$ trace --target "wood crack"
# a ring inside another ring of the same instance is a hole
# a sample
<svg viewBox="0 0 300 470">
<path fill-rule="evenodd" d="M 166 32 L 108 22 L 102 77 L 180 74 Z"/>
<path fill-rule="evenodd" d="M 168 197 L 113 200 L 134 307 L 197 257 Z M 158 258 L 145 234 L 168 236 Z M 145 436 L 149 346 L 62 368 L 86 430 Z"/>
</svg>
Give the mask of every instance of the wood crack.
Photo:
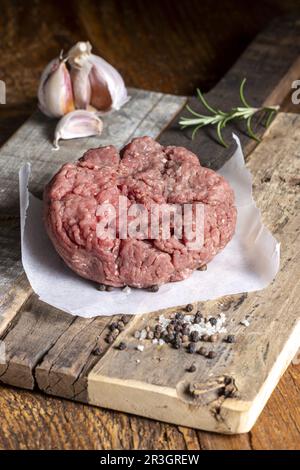
<svg viewBox="0 0 300 470">
<path fill-rule="evenodd" d="M 66 331 L 67 330 L 63 330 L 60 335 L 56 338 L 56 341 L 52 344 L 45 350 L 43 354 L 33 367 L 32 371 L 32 375 L 34 380 L 34 388 L 41 390 L 38 385 L 38 382 L 36 378 L 36 370 L 38 367 L 43 361 L 46 356 L 49 352 L 55 345 L 63 335 Z M 69 328 L 75 322 L 77 317 L 75 316 L 74 316 L 71 321 L 71 322 L 68 327 Z M 50 371 L 49 369 L 49 373 L 50 375 Z"/>
</svg>

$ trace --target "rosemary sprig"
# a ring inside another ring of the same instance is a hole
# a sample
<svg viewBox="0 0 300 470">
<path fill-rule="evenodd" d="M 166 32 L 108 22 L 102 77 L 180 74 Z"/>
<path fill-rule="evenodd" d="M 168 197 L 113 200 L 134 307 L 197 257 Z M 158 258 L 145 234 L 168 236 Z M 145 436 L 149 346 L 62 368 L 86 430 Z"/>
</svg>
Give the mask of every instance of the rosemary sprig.
<svg viewBox="0 0 300 470">
<path fill-rule="evenodd" d="M 245 77 L 240 84 L 239 93 L 241 104 L 244 106 L 234 107 L 229 112 L 224 112 L 219 109 L 216 109 L 210 106 L 199 89 L 197 89 L 197 94 L 198 98 L 206 109 L 212 114 L 208 115 L 201 114 L 196 112 L 188 106 L 185 107 L 191 114 L 194 117 L 181 117 L 179 123 L 182 129 L 189 127 L 193 127 L 192 137 L 193 139 L 198 130 L 207 125 L 215 125 L 219 141 L 223 146 L 228 147 L 222 135 L 222 131 L 230 120 L 246 120 L 246 126 L 249 137 L 259 142 L 259 138 L 252 129 L 252 119 L 255 114 L 260 113 L 265 114 L 267 118 L 265 124 L 265 128 L 271 123 L 272 119 L 279 109 L 279 106 L 266 106 L 257 108 L 250 106 L 245 97 L 244 90 L 246 79 Z"/>
</svg>

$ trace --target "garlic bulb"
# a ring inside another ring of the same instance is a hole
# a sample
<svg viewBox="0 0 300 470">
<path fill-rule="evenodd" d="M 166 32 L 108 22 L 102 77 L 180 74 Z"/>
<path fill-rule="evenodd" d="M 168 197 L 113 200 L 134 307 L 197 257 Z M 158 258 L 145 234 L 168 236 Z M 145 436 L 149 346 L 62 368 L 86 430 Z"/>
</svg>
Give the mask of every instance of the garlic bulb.
<svg viewBox="0 0 300 470">
<path fill-rule="evenodd" d="M 61 56 L 53 60 L 48 64 L 42 74 L 39 86 L 38 93 L 39 107 L 43 113 L 50 117 L 60 117 L 75 109 L 74 108 L 72 85 L 70 75 L 65 63 L 65 61 Z"/>
<path fill-rule="evenodd" d="M 59 147 L 58 143 L 60 139 L 69 139 L 92 136 L 93 135 L 99 135 L 102 133 L 103 125 L 102 120 L 98 117 L 96 113 L 85 110 L 76 110 L 67 114 L 61 118 L 56 127 L 55 132 L 55 136 L 53 144 L 54 145 L 53 149 L 58 151 Z"/>
<path fill-rule="evenodd" d="M 71 71 L 76 70 L 82 81 L 85 85 L 80 88 L 73 83 L 73 87 L 75 98 L 75 102 L 81 102 L 85 100 L 82 97 L 82 88 L 86 89 L 90 87 L 91 94 L 89 104 L 99 111 L 106 111 L 110 109 L 115 109 L 117 110 L 127 102 L 129 98 L 127 92 L 123 79 L 117 70 L 102 58 L 91 53 L 92 48 L 90 42 L 79 42 L 68 51 L 68 62 L 71 67 Z"/>
<path fill-rule="evenodd" d="M 38 92 L 39 106 L 43 113 L 51 117 L 60 117 L 75 109 L 80 109 L 93 110 L 101 112 L 105 112 L 112 109 L 119 110 L 129 99 L 124 82 L 118 71 L 101 57 L 95 55 L 91 53 L 92 48 L 90 42 L 79 42 L 70 49 L 65 58 L 60 57 L 50 62 L 45 69 L 41 78 Z"/>
</svg>

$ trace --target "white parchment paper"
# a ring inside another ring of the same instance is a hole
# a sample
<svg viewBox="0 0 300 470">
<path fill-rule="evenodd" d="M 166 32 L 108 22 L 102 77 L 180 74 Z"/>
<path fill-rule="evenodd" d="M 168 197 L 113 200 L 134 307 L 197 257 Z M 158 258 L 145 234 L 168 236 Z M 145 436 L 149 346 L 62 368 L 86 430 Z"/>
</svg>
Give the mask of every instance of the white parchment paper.
<svg viewBox="0 0 300 470">
<path fill-rule="evenodd" d="M 131 293 L 126 293 L 119 289 L 109 292 L 100 292 L 95 288 L 95 284 L 81 278 L 70 270 L 58 256 L 46 234 L 42 218 L 42 201 L 30 194 L 27 188 L 30 175 L 30 164 L 25 164 L 20 170 L 20 196 L 22 263 L 32 288 L 42 301 L 72 314 L 87 317 L 125 313 L 135 314 L 144 313 L 191 302 L 212 299 L 225 295 L 261 290 L 272 281 L 279 269 L 280 257 L 280 245 L 261 221 L 260 211 L 256 206 L 252 197 L 252 180 L 250 172 L 246 168 L 239 139 L 233 135 L 238 147 L 233 156 L 219 171 L 234 188 L 238 213 L 236 233 L 231 241 L 226 247 L 208 266 L 207 271 L 195 271 L 187 280 L 163 285 L 157 293 L 151 293 L 144 290 L 131 289 Z"/>
</svg>

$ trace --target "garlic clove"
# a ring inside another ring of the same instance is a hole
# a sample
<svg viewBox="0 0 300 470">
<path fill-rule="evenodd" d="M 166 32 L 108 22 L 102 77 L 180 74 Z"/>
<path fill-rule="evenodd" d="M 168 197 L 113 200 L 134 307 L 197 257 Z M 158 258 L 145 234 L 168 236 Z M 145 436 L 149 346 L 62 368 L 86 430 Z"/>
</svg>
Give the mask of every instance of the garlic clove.
<svg viewBox="0 0 300 470">
<path fill-rule="evenodd" d="M 96 113 L 85 110 L 76 110 L 67 114 L 61 118 L 56 127 L 55 131 L 55 135 L 53 145 L 54 145 L 53 150 L 58 150 L 59 148 L 58 143 L 60 139 L 64 139 L 64 140 L 76 138 L 92 136 L 93 135 L 99 135 L 102 133 L 103 125 L 102 120 L 98 117 Z"/>
<path fill-rule="evenodd" d="M 91 97 L 91 87 L 89 77 L 92 65 L 88 61 L 81 67 L 73 67 L 71 70 L 71 79 L 72 81 L 75 106 L 78 109 L 87 109 L 90 103 Z"/>
<path fill-rule="evenodd" d="M 72 86 L 70 75 L 64 60 L 60 57 L 55 59 L 48 64 L 44 70 L 41 77 L 38 92 L 39 107 L 43 113 L 50 117 L 60 117 L 74 109 Z"/>
<path fill-rule="evenodd" d="M 118 110 L 130 99 L 127 92 L 123 79 L 117 70 L 102 58 L 93 54 L 91 54 L 90 60 L 93 65 L 90 76 L 92 89 L 92 99 L 91 104 L 97 107 L 97 106 L 93 104 L 93 98 L 97 91 L 97 87 L 96 83 L 98 80 L 98 86 L 100 90 L 104 83 L 106 83 L 106 86 L 110 94 L 111 100 L 111 108 L 117 110 Z M 96 108 L 101 110 L 105 110 L 108 108 Z"/>
<path fill-rule="evenodd" d="M 91 92 L 90 104 L 94 107 L 99 110 L 107 110 L 111 108 L 113 103 L 110 91 L 107 83 L 98 71 L 98 68 L 93 65 L 89 76 L 89 80 Z"/>
<path fill-rule="evenodd" d="M 120 109 L 129 99 L 123 79 L 116 69 L 102 58 L 91 53 L 91 44 L 88 42 L 79 42 L 74 46 L 72 47 L 68 53 L 68 61 L 72 69 L 82 69 L 88 62 L 91 67 L 89 75 L 91 94 L 90 105 L 94 107 L 99 111 L 107 111 L 111 109 Z"/>
</svg>

